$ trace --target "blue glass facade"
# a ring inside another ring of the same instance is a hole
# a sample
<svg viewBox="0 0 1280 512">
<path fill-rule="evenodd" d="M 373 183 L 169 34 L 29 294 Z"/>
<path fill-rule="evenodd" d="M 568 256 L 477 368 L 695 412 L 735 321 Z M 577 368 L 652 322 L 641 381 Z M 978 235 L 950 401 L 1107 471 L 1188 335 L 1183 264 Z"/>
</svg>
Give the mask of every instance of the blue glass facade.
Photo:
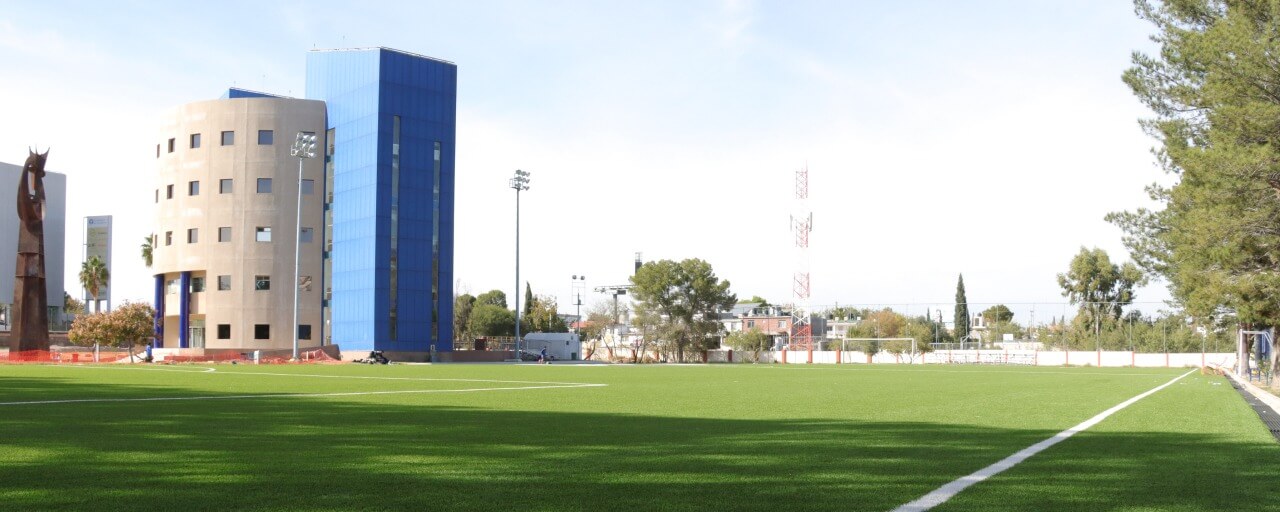
<svg viewBox="0 0 1280 512">
<path fill-rule="evenodd" d="M 326 101 L 332 149 L 332 248 L 330 252 L 331 275 L 325 277 L 332 289 L 330 338 L 345 351 L 380 350 L 406 352 L 452 351 L 453 216 L 457 70 L 455 64 L 384 48 L 308 52 L 306 98 Z"/>
</svg>

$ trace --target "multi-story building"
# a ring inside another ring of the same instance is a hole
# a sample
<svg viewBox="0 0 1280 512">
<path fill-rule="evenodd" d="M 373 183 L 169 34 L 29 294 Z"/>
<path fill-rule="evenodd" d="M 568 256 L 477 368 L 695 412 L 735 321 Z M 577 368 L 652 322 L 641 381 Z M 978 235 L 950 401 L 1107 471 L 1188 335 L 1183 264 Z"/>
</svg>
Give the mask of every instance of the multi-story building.
<svg viewBox="0 0 1280 512">
<path fill-rule="evenodd" d="M 349 354 L 381 349 L 396 359 L 423 360 L 433 351 L 452 351 L 452 305 L 454 146 L 456 115 L 456 66 L 445 61 L 385 48 L 311 51 L 307 63 L 307 100 L 287 98 L 233 89 L 223 99 L 183 105 L 165 121 L 156 151 L 160 166 L 157 192 L 156 303 L 164 320 L 164 347 L 278 349 L 292 346 L 293 241 L 301 240 L 298 338 L 301 347 L 336 344 Z M 301 230 L 294 234 L 299 159 L 288 152 L 296 134 L 315 133 L 323 158 L 303 159 Z"/>
<path fill-rule="evenodd" d="M 47 171 L 43 179 L 46 196 L 44 226 L 44 246 L 46 287 L 49 311 L 48 318 L 53 327 L 64 328 L 59 321 L 61 308 L 64 303 L 65 227 L 66 192 L 66 178 L 64 174 Z M 17 193 L 23 166 L 0 162 L 0 202 L 8 202 L 0 218 L 0 253 L 0 331 L 8 331 L 11 321 L 19 226 L 19 220 L 11 204 Z"/>
</svg>

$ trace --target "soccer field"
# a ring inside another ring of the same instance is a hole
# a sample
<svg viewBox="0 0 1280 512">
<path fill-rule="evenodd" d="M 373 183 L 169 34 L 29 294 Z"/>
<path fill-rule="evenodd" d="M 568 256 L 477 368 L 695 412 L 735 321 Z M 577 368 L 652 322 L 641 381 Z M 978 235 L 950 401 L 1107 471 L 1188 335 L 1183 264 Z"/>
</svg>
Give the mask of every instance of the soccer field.
<svg viewBox="0 0 1280 512">
<path fill-rule="evenodd" d="M 1188 370 L 918 366 L 653 365 L 129 366 L 0 366 L 0 509 L 191 510 L 345 510 L 366 509 L 508 510 L 892 510 L 1186 374 Z M 1224 378 L 1195 371 L 1000 474 L 960 492 L 934 510 L 1274 510 L 1273 478 L 1280 473 L 1280 446 Z"/>
</svg>

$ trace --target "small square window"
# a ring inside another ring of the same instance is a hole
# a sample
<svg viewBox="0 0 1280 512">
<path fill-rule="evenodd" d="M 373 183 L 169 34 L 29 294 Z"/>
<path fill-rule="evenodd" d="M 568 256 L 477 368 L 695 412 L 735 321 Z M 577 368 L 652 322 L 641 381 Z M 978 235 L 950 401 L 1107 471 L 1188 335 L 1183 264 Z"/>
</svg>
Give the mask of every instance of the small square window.
<svg viewBox="0 0 1280 512">
<path fill-rule="evenodd" d="M 166 186 L 166 199 L 171 199 L 173 198 L 174 190 L 174 185 L 171 184 Z"/>
<path fill-rule="evenodd" d="M 272 193 L 272 178 L 257 178 L 257 193 Z"/>
<path fill-rule="evenodd" d="M 301 193 L 304 195 L 313 195 L 314 191 L 314 180 L 308 179 L 304 179 L 301 183 Z"/>
<path fill-rule="evenodd" d="M 199 181 L 190 181 L 188 185 L 188 196 L 195 196 L 199 195 L 200 191 L 200 185 Z"/>
<path fill-rule="evenodd" d="M 234 144 L 234 131 L 221 131 L 221 146 L 229 146 Z"/>
<path fill-rule="evenodd" d="M 231 275 L 218 275 L 217 278 L 217 289 L 220 291 L 226 291 L 231 289 Z"/>
<path fill-rule="evenodd" d="M 196 149 L 201 147 L 201 134 L 195 133 L 190 135 L 190 149 Z"/>
<path fill-rule="evenodd" d="M 298 325 L 298 340 L 311 340 L 311 325 L 304 325 Z"/>
<path fill-rule="evenodd" d="M 309 292 L 312 288 L 312 276 L 299 276 L 299 290 Z"/>
<path fill-rule="evenodd" d="M 270 290 L 270 275 L 256 275 L 255 278 L 255 290 L 260 291 L 266 291 Z"/>
<path fill-rule="evenodd" d="M 273 130 L 258 130 L 258 145 L 273 145 Z"/>
<path fill-rule="evenodd" d="M 218 227 L 218 242 L 227 242 L 231 241 L 231 227 Z"/>
<path fill-rule="evenodd" d="M 255 240 L 258 242 L 271 242 L 271 227 L 256 227 Z"/>
<path fill-rule="evenodd" d="M 305 227 L 300 229 L 299 238 L 299 243 L 311 243 L 313 240 L 313 228 Z"/>
<path fill-rule="evenodd" d="M 172 231 L 166 231 L 165 236 L 165 245 L 168 246 L 172 245 Z"/>
<path fill-rule="evenodd" d="M 221 179 L 219 183 L 219 192 L 222 194 L 228 194 L 233 192 L 233 179 Z"/>
<path fill-rule="evenodd" d="M 174 138 L 169 138 L 167 144 L 167 152 L 172 154 L 175 150 L 175 143 L 176 139 Z"/>
<path fill-rule="evenodd" d="M 165 287 L 166 289 L 166 293 L 171 295 L 177 293 L 177 287 L 178 281 L 175 279 L 170 279 L 166 281 Z"/>
<path fill-rule="evenodd" d="M 255 324 L 254 329 L 255 340 L 270 340 L 270 324 Z"/>
<path fill-rule="evenodd" d="M 191 284 L 191 292 L 194 293 L 201 292 L 205 291 L 205 277 L 192 277 Z"/>
<path fill-rule="evenodd" d="M 191 244 L 198 243 L 198 228 L 191 228 L 187 230 L 187 243 Z"/>
<path fill-rule="evenodd" d="M 217 339 L 221 340 L 225 340 L 230 339 L 231 335 L 231 326 L 228 324 L 217 324 Z"/>
</svg>

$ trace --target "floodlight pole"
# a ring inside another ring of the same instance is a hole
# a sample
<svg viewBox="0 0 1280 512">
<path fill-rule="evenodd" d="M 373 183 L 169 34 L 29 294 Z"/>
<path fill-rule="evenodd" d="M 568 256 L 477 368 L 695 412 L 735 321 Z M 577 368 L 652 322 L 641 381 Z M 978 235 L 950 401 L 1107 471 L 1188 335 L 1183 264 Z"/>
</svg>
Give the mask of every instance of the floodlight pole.
<svg viewBox="0 0 1280 512">
<path fill-rule="evenodd" d="M 514 175 L 509 181 L 509 186 L 516 191 L 516 213 L 515 260 L 515 270 L 516 282 L 514 299 L 515 311 L 515 356 L 516 360 L 522 360 L 520 352 L 520 329 L 521 313 L 520 309 L 519 248 L 519 231 L 520 192 L 529 190 L 530 173 L 520 170 L 516 170 Z"/>
<path fill-rule="evenodd" d="M 299 314 L 300 276 L 300 246 L 302 191 L 304 160 L 316 157 L 316 137 L 314 133 L 299 131 L 289 154 L 298 158 L 298 168 L 297 191 L 295 239 L 293 299 L 292 310 L 293 315 L 292 336 L 292 360 L 299 360 L 299 327 L 298 318 Z"/>
</svg>

